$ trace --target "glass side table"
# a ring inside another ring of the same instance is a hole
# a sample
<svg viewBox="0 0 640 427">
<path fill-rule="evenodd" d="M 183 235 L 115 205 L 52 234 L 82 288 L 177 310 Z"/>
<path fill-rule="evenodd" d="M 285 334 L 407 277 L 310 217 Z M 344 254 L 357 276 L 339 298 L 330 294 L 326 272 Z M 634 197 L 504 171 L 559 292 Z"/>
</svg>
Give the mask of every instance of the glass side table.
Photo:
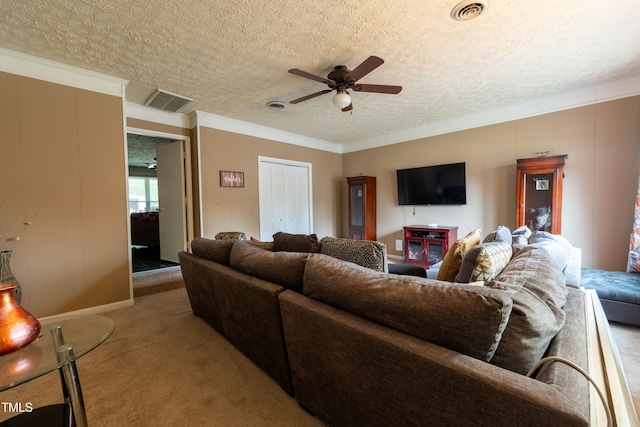
<svg viewBox="0 0 640 427">
<path fill-rule="evenodd" d="M 91 351 L 107 340 L 116 327 L 114 321 L 106 317 L 95 315 L 84 315 L 48 322 L 42 322 L 41 332 L 36 340 L 27 346 L 15 352 L 0 357 L 0 392 L 17 386 L 59 369 L 65 403 L 58 408 L 61 412 L 69 414 L 69 425 L 75 425 L 79 427 L 87 427 L 87 421 L 83 397 L 75 361 Z M 0 426 L 11 425 L 30 425 L 28 418 L 34 418 L 45 412 L 36 410 L 32 412 L 25 412 L 3 422 Z"/>
</svg>

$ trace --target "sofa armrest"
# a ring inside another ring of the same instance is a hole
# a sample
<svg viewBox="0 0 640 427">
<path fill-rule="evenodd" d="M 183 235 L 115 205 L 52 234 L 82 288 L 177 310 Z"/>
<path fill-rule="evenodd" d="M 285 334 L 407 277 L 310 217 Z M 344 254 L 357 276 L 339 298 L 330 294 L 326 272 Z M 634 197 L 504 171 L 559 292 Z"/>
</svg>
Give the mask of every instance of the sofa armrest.
<svg viewBox="0 0 640 427">
<path fill-rule="evenodd" d="M 577 287 L 580 285 L 581 265 L 581 257 L 582 253 L 581 248 L 572 247 L 569 255 L 568 263 L 563 272 L 565 279 L 565 284 L 572 285 Z"/>
<path fill-rule="evenodd" d="M 608 397 L 609 407 L 617 426 L 636 426 L 640 424 L 632 396 L 630 392 L 618 350 L 613 338 L 608 321 L 595 290 L 588 288 L 585 292 L 589 349 L 589 372 L 604 395 Z M 603 406 L 595 392 L 592 392 L 592 426 L 606 425 L 606 416 Z"/>
<path fill-rule="evenodd" d="M 443 261 L 436 262 L 438 263 L 433 264 L 427 269 L 426 274 L 427 274 L 427 278 L 437 280 L 439 272 L 439 270 L 441 266 Z"/>
</svg>

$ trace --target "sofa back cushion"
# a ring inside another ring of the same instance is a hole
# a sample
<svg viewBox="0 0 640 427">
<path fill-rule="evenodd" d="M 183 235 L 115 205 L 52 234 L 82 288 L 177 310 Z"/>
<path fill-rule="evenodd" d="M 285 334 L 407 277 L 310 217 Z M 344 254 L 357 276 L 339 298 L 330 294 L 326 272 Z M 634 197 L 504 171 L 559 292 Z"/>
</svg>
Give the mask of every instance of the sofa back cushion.
<svg viewBox="0 0 640 427">
<path fill-rule="evenodd" d="M 304 294 L 316 300 L 410 335 L 485 361 L 490 360 L 497 347 L 511 311 L 511 299 L 505 292 L 474 285 L 455 284 L 411 276 L 389 275 L 319 254 L 312 254 L 307 261 L 304 277 Z"/>
<path fill-rule="evenodd" d="M 560 235 L 542 231 L 535 231 L 529 238 L 529 245 L 539 247 L 546 250 L 550 257 L 558 266 L 563 271 L 566 267 L 569 260 L 572 248 L 572 244 L 567 239 Z"/>
<path fill-rule="evenodd" d="M 378 271 L 383 272 L 388 272 L 386 245 L 376 241 L 358 240 L 330 237 L 326 236 L 320 242 L 320 253 Z"/>
<path fill-rule="evenodd" d="M 491 362 L 496 365 L 525 375 L 531 367 L 542 358 L 551 341 L 564 325 L 565 317 L 564 309 L 567 299 L 567 290 L 562 273 L 545 249 L 527 246 L 518 251 L 502 272 L 491 282 L 487 283 L 486 287 L 503 290 L 509 294 L 513 301 L 513 307 L 507 327 L 502 335 L 502 339 Z"/>
<path fill-rule="evenodd" d="M 226 266 L 229 266 L 230 252 L 235 240 L 228 239 L 222 240 L 215 240 L 199 237 L 192 240 L 191 245 L 192 253 L 196 255 L 213 261 Z"/>
<path fill-rule="evenodd" d="M 303 275 L 307 258 L 309 254 L 301 252 L 274 252 L 259 247 L 248 241 L 238 241 L 232 246 L 230 257 L 230 267 L 236 270 L 279 285 L 285 288 L 302 293 Z"/>
</svg>

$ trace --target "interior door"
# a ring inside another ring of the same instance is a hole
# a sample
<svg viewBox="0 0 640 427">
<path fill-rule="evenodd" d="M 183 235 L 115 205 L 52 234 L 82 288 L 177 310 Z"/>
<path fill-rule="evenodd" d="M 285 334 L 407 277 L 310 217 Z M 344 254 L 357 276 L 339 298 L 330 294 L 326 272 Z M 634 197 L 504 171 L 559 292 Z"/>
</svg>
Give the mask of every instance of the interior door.
<svg viewBox="0 0 640 427">
<path fill-rule="evenodd" d="M 285 209 L 284 216 L 284 223 L 285 221 L 284 231 L 294 234 L 310 234 L 308 184 L 307 168 L 301 166 L 287 165 L 285 168 L 285 196 L 284 205 Z"/>
<path fill-rule="evenodd" d="M 159 209 L 160 258 L 167 261 L 178 262 L 178 253 L 187 249 L 187 204 L 185 186 L 185 158 L 184 141 L 176 141 L 169 144 L 159 146 L 156 151 Z"/>
<path fill-rule="evenodd" d="M 295 234 L 310 234 L 312 229 L 311 188 L 311 176 L 310 165 L 297 162 L 290 162 L 285 160 L 260 158 L 259 163 L 259 194 L 260 216 L 260 239 L 264 241 L 271 241 L 273 234 L 279 231 Z"/>
</svg>

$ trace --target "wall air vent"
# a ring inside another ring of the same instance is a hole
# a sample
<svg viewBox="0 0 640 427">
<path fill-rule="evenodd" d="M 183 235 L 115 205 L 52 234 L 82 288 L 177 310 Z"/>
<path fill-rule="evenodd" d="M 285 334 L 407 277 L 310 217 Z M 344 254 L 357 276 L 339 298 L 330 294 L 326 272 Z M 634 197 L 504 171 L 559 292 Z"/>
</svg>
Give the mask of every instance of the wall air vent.
<svg viewBox="0 0 640 427">
<path fill-rule="evenodd" d="M 485 1 L 481 1 L 465 0 L 455 6 L 451 12 L 452 19 L 459 21 L 465 21 L 470 20 L 476 18 L 485 11 L 487 6 Z"/>
<path fill-rule="evenodd" d="M 150 97 L 146 100 L 145 105 L 162 110 L 172 112 L 176 112 L 179 110 L 193 99 L 165 91 L 157 88 Z"/>
</svg>

